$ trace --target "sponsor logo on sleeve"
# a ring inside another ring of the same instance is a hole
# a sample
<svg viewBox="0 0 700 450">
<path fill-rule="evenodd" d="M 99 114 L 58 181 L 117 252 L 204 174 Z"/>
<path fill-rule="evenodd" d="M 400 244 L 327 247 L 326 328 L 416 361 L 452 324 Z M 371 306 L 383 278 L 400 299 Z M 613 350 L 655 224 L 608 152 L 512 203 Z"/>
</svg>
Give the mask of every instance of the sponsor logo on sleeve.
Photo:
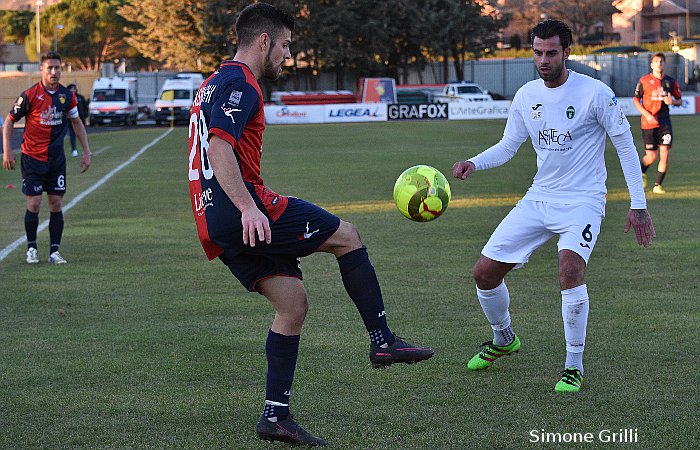
<svg viewBox="0 0 700 450">
<path fill-rule="evenodd" d="M 231 93 L 228 100 L 229 103 L 234 106 L 238 106 L 240 103 L 242 97 L 242 93 L 243 92 L 234 90 Z"/>
<path fill-rule="evenodd" d="M 236 123 L 234 118 L 233 115 L 235 112 L 239 112 L 243 110 L 236 108 L 225 107 L 227 106 L 223 105 L 222 104 L 221 109 L 225 115 L 231 119 L 234 124 Z"/>
</svg>

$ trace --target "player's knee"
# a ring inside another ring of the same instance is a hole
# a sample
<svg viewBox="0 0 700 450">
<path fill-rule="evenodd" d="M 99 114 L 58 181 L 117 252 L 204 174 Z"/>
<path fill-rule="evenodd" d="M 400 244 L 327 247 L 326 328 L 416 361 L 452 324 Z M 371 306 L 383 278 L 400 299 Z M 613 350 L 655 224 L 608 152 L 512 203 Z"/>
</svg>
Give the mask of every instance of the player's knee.
<svg viewBox="0 0 700 450">
<path fill-rule="evenodd" d="M 49 210 L 52 212 L 57 212 L 61 211 L 62 207 L 62 202 L 60 199 L 56 200 L 51 200 L 50 198 L 49 203 Z"/>
<path fill-rule="evenodd" d="M 334 236 L 337 240 L 341 242 L 344 247 L 360 248 L 362 244 L 358 229 L 355 225 L 349 222 L 341 221 L 340 225 Z"/>
<path fill-rule="evenodd" d="M 562 264 L 559 269 L 560 285 L 562 290 L 571 289 L 584 283 L 585 271 L 579 265 L 573 264 Z"/>
<path fill-rule="evenodd" d="M 488 265 L 486 264 L 480 259 L 474 266 L 472 270 L 472 275 L 478 288 L 484 290 L 489 290 L 498 287 L 503 279 L 500 275 L 489 269 Z"/>
<path fill-rule="evenodd" d="M 309 307 L 308 300 L 306 296 L 304 296 L 294 302 L 292 306 L 287 313 L 288 320 L 296 325 L 301 326 L 305 320 Z"/>
</svg>

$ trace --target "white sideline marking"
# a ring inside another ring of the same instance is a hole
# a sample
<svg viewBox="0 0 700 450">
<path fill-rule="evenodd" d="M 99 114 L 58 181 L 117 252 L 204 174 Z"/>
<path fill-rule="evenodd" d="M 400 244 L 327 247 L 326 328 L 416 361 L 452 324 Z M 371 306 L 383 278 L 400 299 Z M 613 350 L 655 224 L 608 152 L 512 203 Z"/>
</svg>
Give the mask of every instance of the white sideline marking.
<svg viewBox="0 0 700 450">
<path fill-rule="evenodd" d="M 110 145 L 108 146 L 102 147 L 98 149 L 97 150 L 92 152 L 92 155 L 96 155 L 103 152 L 104 151 L 111 149 L 113 147 Z"/>
<path fill-rule="evenodd" d="M 147 150 L 169 134 L 174 128 L 169 129 L 146 145 L 124 162 L 109 172 L 89 188 L 79 194 L 67 204 L 63 206 L 62 211 L 65 213 L 87 196 L 102 185 L 117 173 L 126 167 L 138 158 Z M 0 253 L 0 262 L 4 260 L 8 255 L 21 245 L 26 242 L 26 236 L 19 238 L 3 249 Z M 38 226 L 37 234 L 48 228 L 49 220 L 47 219 Z"/>
</svg>

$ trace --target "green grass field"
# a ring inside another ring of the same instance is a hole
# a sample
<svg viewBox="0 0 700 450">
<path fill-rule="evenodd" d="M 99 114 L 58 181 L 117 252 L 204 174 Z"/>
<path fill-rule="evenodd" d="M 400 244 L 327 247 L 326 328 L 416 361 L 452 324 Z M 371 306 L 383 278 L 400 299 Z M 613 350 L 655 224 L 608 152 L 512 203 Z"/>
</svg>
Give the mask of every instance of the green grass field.
<svg viewBox="0 0 700 450">
<path fill-rule="evenodd" d="M 466 182 L 452 181 L 453 202 L 444 216 L 432 223 L 413 223 L 402 217 L 390 201 L 394 180 L 407 166 L 422 163 L 433 165 L 449 175 L 453 162 L 470 156 L 500 139 L 504 121 L 287 126 L 268 127 L 264 148 L 263 176 L 272 190 L 318 203 L 358 226 L 382 283 L 390 326 L 402 336 L 436 348 L 435 358 L 419 364 L 372 371 L 368 359 L 368 339 L 354 306 L 345 293 L 332 255 L 309 256 L 302 263 L 311 306 L 303 333 L 292 407 L 301 423 L 339 449 L 483 449 L 532 447 L 530 430 L 579 433 L 636 429 L 639 441 L 635 446 L 596 442 L 579 446 L 590 448 L 698 448 L 698 334 L 700 190 L 697 145 L 700 140 L 700 118 L 674 117 L 675 140 L 665 197 L 647 195 L 658 236 L 651 248 L 643 249 L 623 229 L 629 202 L 615 149 L 607 150 L 610 193 L 606 219 L 586 277 L 591 299 L 584 390 L 578 395 L 557 395 L 552 389 L 563 364 L 564 345 L 554 241 L 546 244 L 523 269 L 508 275 L 513 325 L 524 343 L 521 351 L 482 373 L 468 373 L 465 362 L 491 334 L 475 295 L 470 269 L 493 229 L 527 188 L 535 171 L 535 156 L 528 143 L 508 165 L 475 175 Z M 263 342 L 274 312 L 262 296 L 246 292 L 219 261 L 208 262 L 199 244 L 190 210 L 186 178 L 186 128 L 176 129 L 68 211 L 61 252 L 70 264 L 55 267 L 47 264 L 48 230 L 39 234 L 40 265 L 26 266 L 24 243 L 0 262 L 0 448 L 271 448 L 256 438 L 253 428 L 262 409 L 266 366 Z M 163 128 L 92 134 L 93 166 L 86 174 L 77 174 L 78 159 L 69 159 L 67 203 L 164 132 Z M 17 188 L 0 190 L 0 250 L 24 235 L 20 171 L 1 172 L 0 187 L 13 183 Z M 636 142 L 641 143 L 637 119 L 632 119 Z M 44 199 L 40 221 L 49 218 Z"/>
</svg>

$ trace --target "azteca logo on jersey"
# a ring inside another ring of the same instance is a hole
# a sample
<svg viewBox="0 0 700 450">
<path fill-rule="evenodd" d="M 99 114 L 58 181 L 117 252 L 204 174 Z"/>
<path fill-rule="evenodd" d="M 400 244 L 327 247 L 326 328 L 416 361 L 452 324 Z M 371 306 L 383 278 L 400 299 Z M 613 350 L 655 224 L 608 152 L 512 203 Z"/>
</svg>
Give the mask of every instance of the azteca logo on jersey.
<svg viewBox="0 0 700 450">
<path fill-rule="evenodd" d="M 40 125 L 52 126 L 61 125 L 63 121 L 63 112 L 56 109 L 57 107 L 53 106 L 40 112 Z"/>
<path fill-rule="evenodd" d="M 572 135 L 570 131 L 561 132 L 555 129 L 539 130 L 538 143 L 539 146 L 546 150 L 553 151 L 565 151 L 568 149 L 562 148 L 546 148 L 543 146 L 548 146 L 555 145 L 562 146 L 569 142 L 573 141 Z"/>
</svg>

